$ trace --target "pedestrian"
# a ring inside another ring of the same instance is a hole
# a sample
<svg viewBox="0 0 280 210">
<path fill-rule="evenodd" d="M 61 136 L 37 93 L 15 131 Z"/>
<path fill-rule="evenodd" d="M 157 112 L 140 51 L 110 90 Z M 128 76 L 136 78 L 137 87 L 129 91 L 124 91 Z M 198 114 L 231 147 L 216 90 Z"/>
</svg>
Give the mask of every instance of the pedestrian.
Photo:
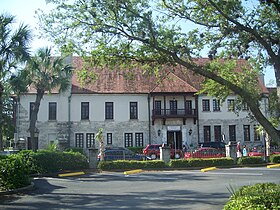
<svg viewBox="0 0 280 210">
<path fill-rule="evenodd" d="M 247 155 L 247 150 L 246 145 L 244 145 L 242 153 L 243 156 L 247 156 L 248 154 Z"/>
<path fill-rule="evenodd" d="M 187 149 L 185 145 L 183 145 L 182 152 L 182 158 L 186 157 L 185 156 L 186 151 L 187 153 Z"/>
<path fill-rule="evenodd" d="M 240 141 L 238 141 L 237 146 L 237 152 L 236 150 L 237 154 L 237 158 L 238 158 L 242 157 L 241 148 Z"/>
</svg>

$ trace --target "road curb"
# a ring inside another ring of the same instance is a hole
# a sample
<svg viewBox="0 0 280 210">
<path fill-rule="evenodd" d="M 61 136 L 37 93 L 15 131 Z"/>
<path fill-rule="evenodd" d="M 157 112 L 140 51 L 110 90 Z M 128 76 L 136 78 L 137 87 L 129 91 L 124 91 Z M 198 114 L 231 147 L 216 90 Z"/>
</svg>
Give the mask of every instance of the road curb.
<svg viewBox="0 0 280 210">
<path fill-rule="evenodd" d="M 275 164 L 271 165 L 267 165 L 267 168 L 273 168 L 280 167 L 280 164 Z"/>
<path fill-rule="evenodd" d="M 137 169 L 135 170 L 125 171 L 124 174 L 126 175 L 140 173 L 144 171 L 141 169 Z"/>
<path fill-rule="evenodd" d="M 83 175 L 86 173 L 84 172 L 71 172 L 73 173 L 68 173 L 58 174 L 59 177 L 63 177 L 74 176 Z"/>
<path fill-rule="evenodd" d="M 215 167 L 211 167 L 207 168 L 201 169 L 201 172 L 205 172 L 213 170 L 217 170 L 217 168 Z"/>
</svg>

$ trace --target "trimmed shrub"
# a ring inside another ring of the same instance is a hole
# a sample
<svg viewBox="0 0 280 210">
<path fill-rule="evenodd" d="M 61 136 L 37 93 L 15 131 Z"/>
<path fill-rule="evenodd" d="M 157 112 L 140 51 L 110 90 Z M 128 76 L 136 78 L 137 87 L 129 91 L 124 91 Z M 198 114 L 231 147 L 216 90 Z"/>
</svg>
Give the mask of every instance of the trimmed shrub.
<svg viewBox="0 0 280 210">
<path fill-rule="evenodd" d="M 72 148 L 68 148 L 64 151 L 67 152 L 77 152 L 83 154 L 81 155 L 86 155 L 83 149 L 83 148 L 74 147 Z"/>
<path fill-rule="evenodd" d="M 278 155 L 274 155 L 270 156 L 270 162 L 273 163 L 280 163 L 280 155 L 276 154 Z"/>
<path fill-rule="evenodd" d="M 31 181 L 29 177 L 30 173 L 30 168 L 28 164 L 28 160 L 27 159 L 17 155 L 11 155 L 6 158 L 1 160 L 0 161 L 0 188 L 3 190 L 9 190 L 18 188 L 23 187 L 28 185 L 32 182 Z"/>
<path fill-rule="evenodd" d="M 227 166 L 232 165 L 234 164 L 234 160 L 231 158 L 210 158 L 206 159 L 196 158 L 191 158 L 189 159 L 171 160 L 170 163 L 170 167 L 175 168 L 179 168 L 198 167 L 203 167 L 220 166 Z"/>
<path fill-rule="evenodd" d="M 97 168 L 103 170 L 125 170 L 130 169 L 128 170 L 137 169 L 157 169 L 169 167 L 162 161 L 157 160 L 151 161 L 134 161 L 122 160 L 118 160 L 116 161 L 100 161 L 98 164 Z"/>
<path fill-rule="evenodd" d="M 244 157 L 238 158 L 237 163 L 238 165 L 242 165 L 255 164 L 260 164 L 264 163 L 264 158 L 260 156 L 252 156 L 250 157 Z"/>
<path fill-rule="evenodd" d="M 49 173 L 58 172 L 63 170 L 67 170 L 71 169 L 72 170 L 83 169 L 88 168 L 88 162 L 86 156 L 85 156 L 78 152 L 65 152 L 55 151 L 41 150 L 35 153 L 30 153 L 31 158 L 33 163 L 33 172 L 40 173 Z"/>
<path fill-rule="evenodd" d="M 271 183 L 261 183 L 251 186 L 245 186 L 241 187 L 238 191 L 234 192 L 230 198 L 230 202 L 229 200 L 224 207 L 224 210 L 237 210 L 244 209 L 251 210 L 276 209 L 280 209 L 280 186 L 279 184 Z"/>
</svg>

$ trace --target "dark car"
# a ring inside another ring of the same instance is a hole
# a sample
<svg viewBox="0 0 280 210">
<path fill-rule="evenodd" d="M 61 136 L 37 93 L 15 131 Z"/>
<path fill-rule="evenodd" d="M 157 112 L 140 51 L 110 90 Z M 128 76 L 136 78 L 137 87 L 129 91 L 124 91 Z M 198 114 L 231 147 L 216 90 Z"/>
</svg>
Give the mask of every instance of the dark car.
<svg viewBox="0 0 280 210">
<path fill-rule="evenodd" d="M 148 144 L 143 150 L 143 154 L 150 158 L 151 159 L 156 159 L 160 157 L 160 147 L 162 147 L 162 144 Z M 182 153 L 181 150 L 177 149 L 176 152 L 176 157 L 175 154 L 175 150 L 171 148 L 170 153 L 170 157 L 173 158 L 180 158 L 182 157 Z"/>
<path fill-rule="evenodd" d="M 202 147 L 209 147 L 207 148 L 212 147 L 210 148 L 224 149 L 226 144 L 223 142 L 202 142 L 204 143 L 200 143 L 199 146 Z"/>
<path fill-rule="evenodd" d="M 198 149 L 193 152 L 186 152 L 185 155 L 185 159 L 192 158 L 218 158 L 225 157 L 225 152 L 221 151 L 220 149 L 214 148 L 208 147 L 210 148 L 204 147 Z"/>
<path fill-rule="evenodd" d="M 120 147 L 106 147 L 104 151 L 104 160 L 108 161 L 119 160 L 144 160 L 145 158 L 145 156 L 140 154 L 137 154 L 130 150 L 126 148 Z M 98 159 L 99 161 L 101 157 L 100 153 L 99 152 Z"/>
</svg>

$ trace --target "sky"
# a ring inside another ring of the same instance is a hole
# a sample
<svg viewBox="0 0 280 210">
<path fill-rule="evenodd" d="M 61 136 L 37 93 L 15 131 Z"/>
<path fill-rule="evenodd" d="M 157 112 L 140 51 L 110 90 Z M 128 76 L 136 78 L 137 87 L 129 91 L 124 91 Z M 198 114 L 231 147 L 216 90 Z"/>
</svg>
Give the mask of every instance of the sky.
<svg viewBox="0 0 280 210">
<path fill-rule="evenodd" d="M 38 26 L 37 23 L 38 22 L 35 16 L 35 12 L 38 8 L 48 10 L 50 9 L 50 5 L 46 4 L 45 0 L 0 0 L 0 13 L 8 13 L 13 15 L 16 16 L 16 22 L 18 23 L 22 23 L 28 25 L 29 25 L 32 30 L 33 34 L 33 40 L 31 44 L 31 51 L 34 53 L 38 48 L 43 47 L 54 47 L 52 43 L 46 40 L 38 38 L 39 32 Z M 266 69 L 264 73 L 265 73 L 265 84 L 269 84 L 271 80 L 275 81 L 275 78 L 273 69 Z"/>
</svg>

